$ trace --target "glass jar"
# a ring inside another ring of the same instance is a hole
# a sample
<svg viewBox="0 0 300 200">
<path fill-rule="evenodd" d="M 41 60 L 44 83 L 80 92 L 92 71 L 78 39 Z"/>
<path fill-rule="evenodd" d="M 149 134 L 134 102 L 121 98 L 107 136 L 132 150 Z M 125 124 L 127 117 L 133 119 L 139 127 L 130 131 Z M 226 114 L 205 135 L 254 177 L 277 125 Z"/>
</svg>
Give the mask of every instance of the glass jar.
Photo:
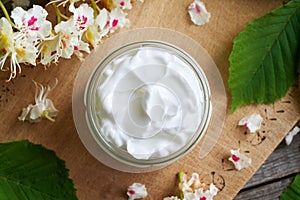
<svg viewBox="0 0 300 200">
<path fill-rule="evenodd" d="M 91 75 L 85 90 L 86 121 L 90 132 L 94 139 L 104 152 L 118 162 L 136 168 L 161 168 L 178 160 L 192 150 L 198 143 L 205 133 L 211 116 L 210 88 L 204 72 L 195 60 L 180 48 L 161 41 L 143 41 L 128 44 L 117 49 L 104 58 L 95 69 Z M 121 91 L 128 82 L 129 88 L 136 84 L 130 92 L 123 99 Z M 165 74 L 172 75 L 169 82 L 165 80 L 159 83 L 157 82 L 158 76 L 162 79 Z M 171 119 L 174 110 L 179 113 L 177 119 Z M 133 80 L 132 73 L 139 77 L 136 83 L 131 83 Z M 179 91 L 177 88 L 181 88 L 182 83 L 187 84 L 186 88 Z M 120 79 L 115 78 L 119 74 L 123 74 Z M 138 119 L 143 115 L 148 119 Z M 142 109 L 137 109 L 133 106 L 140 106 Z M 183 128 L 192 124 L 192 128 Z M 195 97 L 197 104 L 192 103 Z M 156 124 L 152 127 L 148 127 L 149 124 Z M 159 96 L 168 94 L 166 98 Z M 138 61 L 131 61 L 135 59 L 141 59 Z M 161 149 L 158 145 L 164 145 Z M 163 70 L 164 75 L 160 77 Z M 177 108 L 171 109 L 173 105 Z M 119 167 L 109 166 L 117 169 Z M 112 121 L 107 123 L 107 119 Z M 144 151 L 148 153 L 139 153 Z M 135 57 L 140 54 L 139 58 Z M 112 74 L 116 74 L 114 78 Z"/>
</svg>

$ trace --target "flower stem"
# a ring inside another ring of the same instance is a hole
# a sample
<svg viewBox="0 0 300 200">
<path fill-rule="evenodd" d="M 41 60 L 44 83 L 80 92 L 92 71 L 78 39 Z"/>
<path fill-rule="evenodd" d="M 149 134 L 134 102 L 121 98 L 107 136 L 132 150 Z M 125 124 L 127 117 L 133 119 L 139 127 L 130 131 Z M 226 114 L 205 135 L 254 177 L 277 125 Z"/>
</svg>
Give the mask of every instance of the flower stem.
<svg viewBox="0 0 300 200">
<path fill-rule="evenodd" d="M 97 12 L 97 5 L 95 1 L 93 0 L 91 0 L 91 2 L 94 12 L 94 18 L 96 18 L 98 13 Z"/>
<path fill-rule="evenodd" d="M 49 116 L 49 115 L 48 111 L 44 111 L 41 116 L 41 118 L 43 118 L 47 119 L 52 122 L 55 122 L 55 120 Z"/>
<path fill-rule="evenodd" d="M 54 3 L 52 4 L 54 8 L 56 13 L 57 23 L 58 25 L 61 21 L 61 13 L 59 9 L 56 4 L 57 3 Z"/>
<path fill-rule="evenodd" d="M 183 180 L 183 177 L 185 173 L 183 172 L 179 172 L 178 175 L 178 181 L 180 184 Z M 180 189 L 179 191 L 179 195 L 180 199 L 183 199 L 184 197 L 183 191 Z"/>
<path fill-rule="evenodd" d="M 7 11 L 7 10 L 1 0 L 0 1 L 0 6 L 4 14 L 4 15 L 8 21 L 13 27 L 14 25 L 14 24 L 11 19 Z"/>
<path fill-rule="evenodd" d="M 55 4 L 57 3 L 54 3 L 52 4 L 54 8 L 56 13 L 57 23 L 58 25 L 60 23 L 62 18 L 68 20 L 69 18 L 61 13 L 57 5 Z"/>
</svg>

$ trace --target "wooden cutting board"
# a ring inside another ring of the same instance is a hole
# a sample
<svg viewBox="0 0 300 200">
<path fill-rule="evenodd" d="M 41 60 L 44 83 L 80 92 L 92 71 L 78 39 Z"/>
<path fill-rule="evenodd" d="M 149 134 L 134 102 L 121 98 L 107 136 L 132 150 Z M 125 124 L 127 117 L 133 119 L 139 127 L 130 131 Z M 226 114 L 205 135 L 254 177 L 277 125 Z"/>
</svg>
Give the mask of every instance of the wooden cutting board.
<svg viewBox="0 0 300 200">
<path fill-rule="evenodd" d="M 227 106 L 225 122 L 223 129 L 217 143 L 209 154 L 203 160 L 199 156 L 200 144 L 186 156 L 175 163 L 167 167 L 154 172 L 135 174 L 120 172 L 107 167 L 91 156 L 80 140 L 74 125 L 72 111 L 72 93 L 75 77 L 82 63 L 74 57 L 70 60 L 60 60 L 59 65 L 50 67 L 45 70 L 43 66 L 23 68 L 22 74 L 12 83 L 1 83 L 0 114 L 0 138 L 1 142 L 13 141 L 21 139 L 28 139 L 32 142 L 42 144 L 48 148 L 54 150 L 58 156 L 66 161 L 66 165 L 70 170 L 70 176 L 74 181 L 78 196 L 80 200 L 113 199 L 127 199 L 126 188 L 134 182 L 139 182 L 146 185 L 149 195 L 146 199 L 160 199 L 164 197 L 178 194 L 177 190 L 176 175 L 180 170 L 189 173 L 197 172 L 206 182 L 214 182 L 221 190 L 215 199 L 232 199 L 251 177 L 294 125 L 300 117 L 300 112 L 297 100 L 299 96 L 293 88 L 284 98 L 271 105 L 251 105 L 240 108 L 233 114 L 229 114 L 230 100 L 227 81 L 229 75 L 228 71 L 229 65 L 228 58 L 232 48 L 232 41 L 243 29 L 248 22 L 263 15 L 282 4 L 281 0 L 262 1 L 258 0 L 246 0 L 242 1 L 234 0 L 221 1 L 217 0 L 204 1 L 208 10 L 212 16 L 209 23 L 201 27 L 193 25 L 186 11 L 190 1 L 160 0 L 146 0 L 143 4 L 139 2 L 135 2 L 128 16 L 131 21 L 130 30 L 147 27 L 159 27 L 177 31 L 188 36 L 205 48 L 216 64 L 222 77 L 227 97 Z M 53 101 L 59 111 L 55 122 L 43 121 L 37 124 L 19 122 L 17 118 L 22 108 L 26 106 L 33 101 L 35 88 L 32 79 L 38 82 L 53 84 L 56 77 L 59 81 L 58 86 L 49 96 Z M 244 135 L 245 130 L 236 125 L 241 118 L 254 113 L 260 114 L 264 118 L 263 126 L 257 135 Z M 248 151 L 247 155 L 252 158 L 252 165 L 241 171 L 230 170 L 234 167 L 227 161 L 231 148 L 239 148 L 243 151 Z"/>
</svg>

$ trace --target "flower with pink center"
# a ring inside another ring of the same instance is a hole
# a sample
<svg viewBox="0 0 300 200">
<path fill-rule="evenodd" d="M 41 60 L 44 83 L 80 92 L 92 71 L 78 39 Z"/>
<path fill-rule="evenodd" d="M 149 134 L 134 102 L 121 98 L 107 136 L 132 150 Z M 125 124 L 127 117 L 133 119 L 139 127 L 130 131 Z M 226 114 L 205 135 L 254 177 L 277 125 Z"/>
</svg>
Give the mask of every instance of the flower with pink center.
<svg viewBox="0 0 300 200">
<path fill-rule="evenodd" d="M 134 183 L 130 186 L 129 186 L 127 190 L 127 194 L 129 198 L 129 200 L 132 200 L 144 198 L 148 195 L 145 185 L 138 183 Z"/>
<path fill-rule="evenodd" d="M 205 6 L 204 3 L 199 0 L 195 0 L 189 5 L 188 10 L 188 12 L 193 23 L 197 25 L 203 25 L 210 21 L 211 14 L 207 11 Z"/>
<path fill-rule="evenodd" d="M 132 9 L 131 1 L 129 0 L 115 0 L 115 2 L 117 6 L 118 7 L 122 9 Z"/>
<path fill-rule="evenodd" d="M 252 162 L 251 158 L 250 158 L 245 155 L 241 153 L 240 154 L 240 149 L 236 149 L 238 150 L 230 150 L 231 154 L 231 155 L 228 160 L 232 162 L 237 170 L 241 170 L 249 166 L 251 163 Z"/>
<path fill-rule="evenodd" d="M 19 36 L 36 45 L 39 41 L 44 39 L 50 35 L 52 29 L 52 25 L 51 22 L 47 21 L 46 18 L 48 14 L 46 10 L 40 6 L 34 4 L 33 8 L 32 8 L 27 11 L 20 7 L 15 8 L 12 12 L 11 16 L 13 19 L 16 26 L 20 31 L 20 35 Z"/>
<path fill-rule="evenodd" d="M 93 46 L 94 48 L 98 46 L 100 43 L 103 37 L 107 35 L 109 32 L 110 26 L 109 28 L 109 23 L 107 23 L 109 20 L 109 12 L 105 9 L 101 9 L 98 15 L 94 21 L 94 24 L 88 27 L 88 29 L 84 32 L 83 39 Z"/>
<path fill-rule="evenodd" d="M 20 63 L 36 65 L 37 52 L 38 52 L 37 48 L 31 43 L 21 36 L 19 32 L 14 32 L 11 25 L 6 18 L 1 18 L 0 21 L 0 58 L 0 69 L 3 71 L 10 71 L 10 75 L 7 81 L 9 81 L 17 76 L 17 73 L 21 73 L 21 68 Z M 5 66 L 7 59 L 11 59 L 10 60 L 9 68 Z"/>
<path fill-rule="evenodd" d="M 241 159 L 239 157 L 233 154 L 231 157 L 234 162 L 237 162 Z"/>
<path fill-rule="evenodd" d="M 75 22 L 72 20 L 67 20 L 69 21 L 64 21 L 60 23 L 55 26 L 55 32 L 57 33 L 58 37 L 56 48 L 56 54 L 60 57 L 66 58 L 69 59 L 74 54 L 81 60 L 83 60 L 83 54 L 80 52 L 83 51 L 89 53 L 90 53 L 89 45 L 81 40 L 81 35 L 79 31 L 76 28 Z"/>
<path fill-rule="evenodd" d="M 252 115 L 245 117 L 239 121 L 238 125 L 241 126 L 246 126 L 249 130 L 252 134 L 253 133 L 260 129 L 262 121 L 263 121 L 263 118 L 258 114 L 252 114 Z"/>
<path fill-rule="evenodd" d="M 86 4 L 82 4 L 77 8 L 75 8 L 74 4 L 70 4 L 69 10 L 74 14 L 73 17 L 74 23 L 77 31 L 81 33 L 81 34 L 88 29 L 88 27 L 94 23 L 94 11 L 89 5 L 85 3 Z"/>
<path fill-rule="evenodd" d="M 126 18 L 127 14 L 123 12 L 120 8 L 114 8 L 110 13 L 109 17 L 108 26 L 110 27 L 110 31 L 111 33 L 115 31 L 116 29 L 126 27 L 130 25 L 130 21 Z"/>
</svg>

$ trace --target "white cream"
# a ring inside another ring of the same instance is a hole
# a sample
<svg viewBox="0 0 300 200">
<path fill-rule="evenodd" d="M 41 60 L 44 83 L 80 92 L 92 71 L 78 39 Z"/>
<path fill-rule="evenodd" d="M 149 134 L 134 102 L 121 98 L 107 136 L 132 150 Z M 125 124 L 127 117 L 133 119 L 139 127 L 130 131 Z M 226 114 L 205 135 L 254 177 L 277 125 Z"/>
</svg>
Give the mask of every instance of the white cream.
<svg viewBox="0 0 300 200">
<path fill-rule="evenodd" d="M 101 128 L 101 133 L 109 142 L 126 151 L 137 159 L 161 158 L 177 151 L 184 146 L 191 139 L 192 135 L 196 132 L 201 121 L 204 107 L 204 95 L 196 73 L 188 64 L 176 55 L 170 52 L 156 47 L 144 46 L 125 54 L 119 55 L 104 68 L 99 78 L 96 95 L 96 111 L 99 125 Z"/>
</svg>

